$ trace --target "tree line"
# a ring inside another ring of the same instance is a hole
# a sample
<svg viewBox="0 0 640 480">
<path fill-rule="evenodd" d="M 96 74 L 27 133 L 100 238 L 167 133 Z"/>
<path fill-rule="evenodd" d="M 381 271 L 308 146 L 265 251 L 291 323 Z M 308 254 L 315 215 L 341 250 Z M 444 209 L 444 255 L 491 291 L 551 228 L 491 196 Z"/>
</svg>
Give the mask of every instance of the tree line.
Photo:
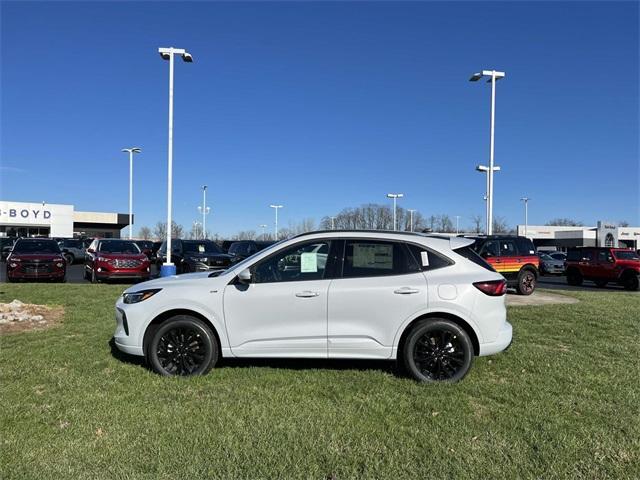
<svg viewBox="0 0 640 480">
<path fill-rule="evenodd" d="M 348 207 L 335 214 L 322 217 L 318 225 L 313 218 L 307 218 L 297 222 L 290 221 L 287 225 L 279 227 L 277 239 L 273 230 L 258 231 L 251 229 L 239 231 L 224 240 L 281 240 L 309 231 L 338 229 L 351 230 L 393 230 L 393 207 L 383 204 L 368 203 L 357 207 Z M 417 210 L 412 213 L 401 207 L 397 207 L 396 212 L 397 230 L 405 231 L 445 233 L 456 234 L 456 218 L 446 214 L 434 214 L 427 216 Z M 466 218 L 458 217 L 458 233 L 483 234 L 485 229 L 485 216 L 477 214 Z M 139 229 L 138 238 L 146 240 L 161 240 L 166 238 L 166 222 L 159 221 L 153 228 L 144 226 Z M 173 221 L 171 231 L 173 238 L 199 239 L 203 237 L 200 224 L 194 224 L 190 230 L 186 230 L 183 226 Z M 493 233 L 498 234 L 515 234 L 515 228 L 511 227 L 504 217 L 496 216 L 493 220 Z M 554 218 L 545 224 L 549 226 L 584 226 L 583 222 L 569 218 Z M 205 237 L 217 241 L 222 240 L 217 233 L 205 232 Z M 629 226 L 627 221 L 619 221 L 618 226 Z"/>
</svg>

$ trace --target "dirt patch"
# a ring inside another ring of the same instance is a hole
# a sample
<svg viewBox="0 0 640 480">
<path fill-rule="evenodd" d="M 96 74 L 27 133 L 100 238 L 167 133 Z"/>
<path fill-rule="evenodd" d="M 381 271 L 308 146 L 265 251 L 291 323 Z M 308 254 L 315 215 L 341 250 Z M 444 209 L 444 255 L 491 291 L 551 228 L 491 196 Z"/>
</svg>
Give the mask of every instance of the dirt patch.
<svg viewBox="0 0 640 480">
<path fill-rule="evenodd" d="M 528 296 L 512 294 L 508 294 L 506 298 L 506 304 L 509 306 L 532 306 L 558 304 L 574 304 L 579 302 L 579 300 L 569 296 L 546 292 L 534 291 L 534 293 Z"/>
<path fill-rule="evenodd" d="M 60 306 L 49 306 L 33 304 L 25 304 L 17 300 L 7 303 L 0 303 L 0 335 L 19 332 L 30 331 L 38 331 L 50 328 L 61 323 L 64 315 L 64 308 Z"/>
</svg>

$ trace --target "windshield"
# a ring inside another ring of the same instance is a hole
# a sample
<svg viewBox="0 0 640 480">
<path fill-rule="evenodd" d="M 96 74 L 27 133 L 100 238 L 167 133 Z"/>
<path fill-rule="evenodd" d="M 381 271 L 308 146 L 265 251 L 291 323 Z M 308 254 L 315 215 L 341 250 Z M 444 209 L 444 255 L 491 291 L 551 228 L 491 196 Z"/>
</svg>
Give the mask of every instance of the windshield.
<svg viewBox="0 0 640 480">
<path fill-rule="evenodd" d="M 139 254 L 140 250 L 136 244 L 132 241 L 116 240 L 112 240 L 108 241 L 102 241 L 99 247 L 99 251 L 105 253 L 118 253 L 135 254 Z"/>
<path fill-rule="evenodd" d="M 135 242 L 140 248 L 151 249 L 153 246 L 153 242 L 149 241 L 137 241 Z"/>
<path fill-rule="evenodd" d="M 633 251 L 617 251 L 613 251 L 615 257 L 620 260 L 640 260 L 640 257 Z"/>
<path fill-rule="evenodd" d="M 223 252 L 220 249 L 214 242 L 210 241 L 182 241 L 184 254 L 219 254 Z"/>
<path fill-rule="evenodd" d="M 13 253 L 23 253 L 28 254 L 32 253 L 35 254 L 39 253 L 50 254 L 57 254 L 61 252 L 58 245 L 55 241 L 51 240 L 34 241 L 28 240 L 30 241 L 18 241 L 13 248 Z"/>
<path fill-rule="evenodd" d="M 551 261 L 554 260 L 553 258 L 546 254 L 540 254 L 540 258 L 543 260 L 547 261 Z"/>
</svg>

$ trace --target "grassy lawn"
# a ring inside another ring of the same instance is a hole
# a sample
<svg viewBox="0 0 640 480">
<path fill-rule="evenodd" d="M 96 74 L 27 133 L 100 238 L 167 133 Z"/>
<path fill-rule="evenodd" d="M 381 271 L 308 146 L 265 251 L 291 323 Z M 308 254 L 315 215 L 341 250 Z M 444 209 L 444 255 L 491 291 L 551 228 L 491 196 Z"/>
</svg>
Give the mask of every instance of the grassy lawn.
<svg viewBox="0 0 640 480">
<path fill-rule="evenodd" d="M 574 305 L 511 308 L 509 312 L 516 340 L 509 352 L 477 360 L 470 374 L 459 385 L 425 386 L 396 375 L 393 364 L 368 362 L 228 361 L 203 378 L 167 379 L 151 373 L 135 360 L 113 355 L 109 343 L 114 327 L 113 302 L 124 287 L 111 285 L 0 285 L 0 302 L 17 298 L 25 302 L 63 305 L 66 309 L 63 326 L 46 331 L 12 334 L 0 338 L 0 478 L 168 478 L 317 478 L 458 478 L 640 478 L 640 296 L 619 292 L 570 293 L 582 301 Z"/>
</svg>

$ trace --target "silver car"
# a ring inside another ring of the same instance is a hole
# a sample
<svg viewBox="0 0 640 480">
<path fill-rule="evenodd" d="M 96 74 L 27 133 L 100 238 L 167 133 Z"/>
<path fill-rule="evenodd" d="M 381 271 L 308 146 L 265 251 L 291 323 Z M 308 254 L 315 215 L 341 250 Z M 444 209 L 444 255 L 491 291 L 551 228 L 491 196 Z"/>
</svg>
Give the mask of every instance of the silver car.
<svg viewBox="0 0 640 480">
<path fill-rule="evenodd" d="M 539 254 L 540 261 L 539 270 L 542 275 L 563 275 L 565 272 L 565 268 L 564 261 L 556 259 L 546 254 Z"/>
</svg>

